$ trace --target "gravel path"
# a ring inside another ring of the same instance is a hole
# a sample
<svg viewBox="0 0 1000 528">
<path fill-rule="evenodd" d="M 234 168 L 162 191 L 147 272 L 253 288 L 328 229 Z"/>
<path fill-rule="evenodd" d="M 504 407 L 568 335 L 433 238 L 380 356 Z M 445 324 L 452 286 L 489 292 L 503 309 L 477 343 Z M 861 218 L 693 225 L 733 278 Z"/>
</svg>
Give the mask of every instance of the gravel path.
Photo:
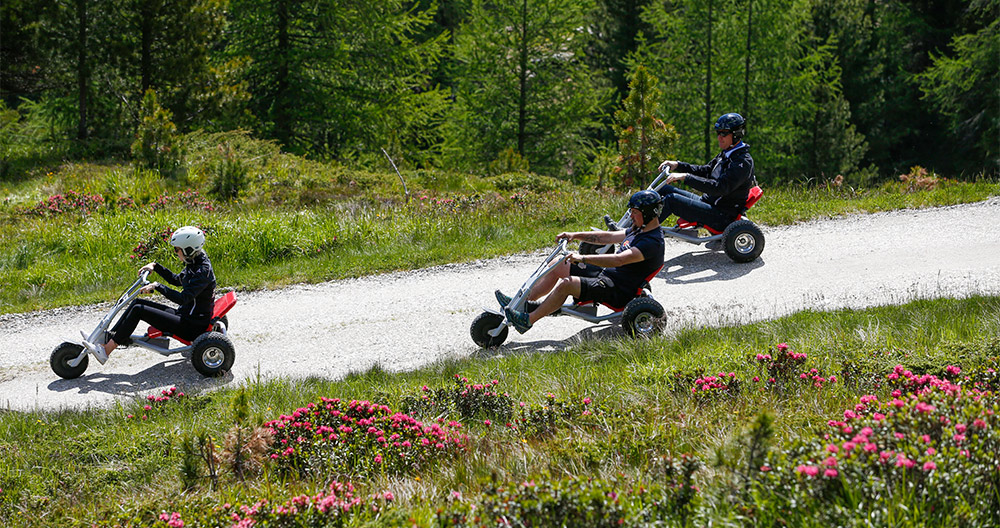
<svg viewBox="0 0 1000 528">
<path fill-rule="evenodd" d="M 414 369 L 445 357 L 466 357 L 478 352 L 469 335 L 469 325 L 482 307 L 492 305 L 495 287 L 512 293 L 537 266 L 544 252 L 276 290 L 242 293 L 229 316 L 237 356 L 233 371 L 223 379 L 203 379 L 181 356 L 164 357 L 140 348 L 119 349 L 104 366 L 92 359 L 86 373 L 76 380 L 61 380 L 49 368 L 49 353 L 62 340 L 76 340 L 80 329 L 92 329 L 109 305 L 76 307 L 0 317 L 0 408 L 28 410 L 107 405 L 119 397 L 144 396 L 174 385 L 191 390 L 278 376 L 335 378 L 379 364 L 390 371 Z M 760 259 L 748 264 L 734 264 L 723 254 L 668 238 L 664 271 L 653 282 L 653 295 L 669 309 L 667 333 L 684 326 L 742 323 L 774 318 L 807 308 L 824 310 L 900 303 L 921 298 L 1000 294 L 1000 197 L 976 204 L 845 217 L 765 230 L 766 248 Z M 512 330 L 504 348 L 479 354 L 560 349 L 580 340 L 619 335 L 618 327 L 591 325 L 573 318 L 555 317 L 541 321 L 524 336 Z"/>
</svg>

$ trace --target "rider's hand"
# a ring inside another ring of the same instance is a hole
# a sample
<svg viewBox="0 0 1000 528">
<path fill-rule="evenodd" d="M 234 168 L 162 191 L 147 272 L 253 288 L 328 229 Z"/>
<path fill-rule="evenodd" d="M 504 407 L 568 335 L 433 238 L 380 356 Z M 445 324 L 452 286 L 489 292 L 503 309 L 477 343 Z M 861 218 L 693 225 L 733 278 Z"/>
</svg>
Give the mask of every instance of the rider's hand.
<svg viewBox="0 0 1000 528">
<path fill-rule="evenodd" d="M 556 237 L 557 241 L 565 239 L 566 240 L 572 240 L 573 238 L 573 233 L 567 232 L 560 232 Z"/>
<path fill-rule="evenodd" d="M 140 290 L 141 293 L 150 293 L 154 291 L 155 289 L 159 284 L 158 282 L 152 282 L 142 287 Z"/>
<path fill-rule="evenodd" d="M 568 262 L 572 264 L 573 263 L 582 262 L 583 258 L 583 256 L 578 253 L 572 253 L 566 256 L 567 263 Z"/>
<path fill-rule="evenodd" d="M 687 175 L 686 173 L 674 173 L 667 177 L 665 181 L 666 184 L 672 184 L 679 181 L 683 182 L 683 181 Z"/>
<path fill-rule="evenodd" d="M 659 169 L 661 171 L 668 167 L 672 170 L 670 171 L 675 170 L 679 162 L 674 160 L 665 160 L 660 164 Z"/>
<path fill-rule="evenodd" d="M 153 270 L 155 266 L 155 262 L 150 262 L 143 266 L 138 270 L 139 274 L 141 275 L 143 271 L 145 271 L 150 274 Z"/>
</svg>

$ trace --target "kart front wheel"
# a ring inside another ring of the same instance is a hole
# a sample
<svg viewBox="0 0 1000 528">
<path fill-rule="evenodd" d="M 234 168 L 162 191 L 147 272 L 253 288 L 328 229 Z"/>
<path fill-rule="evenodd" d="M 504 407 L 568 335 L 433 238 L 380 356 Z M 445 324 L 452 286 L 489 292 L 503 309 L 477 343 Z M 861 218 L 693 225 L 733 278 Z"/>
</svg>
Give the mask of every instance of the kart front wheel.
<svg viewBox="0 0 1000 528">
<path fill-rule="evenodd" d="M 723 233 L 723 242 L 725 253 L 735 262 L 743 263 L 755 260 L 763 252 L 765 241 L 764 236 L 758 226 L 749 220 L 743 219 L 730 224 Z"/>
<path fill-rule="evenodd" d="M 69 342 L 63 342 L 54 349 L 50 357 L 50 364 L 53 371 L 59 376 L 65 379 L 74 379 L 79 377 L 86 371 L 89 361 L 89 354 L 84 356 L 78 365 L 74 367 L 69 364 L 70 361 L 78 357 L 83 350 L 83 345 Z"/>
<path fill-rule="evenodd" d="M 235 347 L 226 335 L 216 332 L 208 332 L 198 337 L 192 344 L 191 362 L 194 368 L 205 377 L 213 377 L 223 375 L 231 369 L 235 359 Z"/>
<path fill-rule="evenodd" d="M 651 297 L 642 296 L 634 299 L 627 304 L 622 314 L 622 327 L 628 337 L 649 337 L 659 332 L 662 328 L 662 323 L 665 312 L 661 304 Z"/>
<path fill-rule="evenodd" d="M 504 343 L 508 335 L 509 327 L 504 326 L 500 332 L 496 337 L 490 335 L 488 332 L 500 326 L 503 320 L 503 316 L 489 312 L 484 312 L 475 318 L 471 326 L 470 331 L 471 336 L 476 345 L 482 348 L 487 348 L 498 347 Z"/>
</svg>

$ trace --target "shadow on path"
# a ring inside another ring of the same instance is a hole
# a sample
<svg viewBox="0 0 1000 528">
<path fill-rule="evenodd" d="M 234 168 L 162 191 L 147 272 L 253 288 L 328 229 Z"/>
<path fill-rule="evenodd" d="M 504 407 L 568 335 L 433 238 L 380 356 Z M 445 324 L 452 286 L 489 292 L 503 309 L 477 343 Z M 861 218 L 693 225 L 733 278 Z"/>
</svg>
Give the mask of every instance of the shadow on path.
<svg viewBox="0 0 1000 528">
<path fill-rule="evenodd" d="M 203 389 L 230 383 L 234 379 L 231 372 L 220 378 L 206 378 L 193 369 L 188 359 L 178 357 L 167 359 L 136 374 L 124 374 L 109 372 L 94 372 L 71 380 L 59 379 L 50 383 L 47 387 L 49 391 L 58 392 L 77 391 L 81 394 L 96 392 L 118 395 L 133 395 L 140 392 L 155 390 L 168 385 L 182 386 L 190 389 Z"/>
</svg>

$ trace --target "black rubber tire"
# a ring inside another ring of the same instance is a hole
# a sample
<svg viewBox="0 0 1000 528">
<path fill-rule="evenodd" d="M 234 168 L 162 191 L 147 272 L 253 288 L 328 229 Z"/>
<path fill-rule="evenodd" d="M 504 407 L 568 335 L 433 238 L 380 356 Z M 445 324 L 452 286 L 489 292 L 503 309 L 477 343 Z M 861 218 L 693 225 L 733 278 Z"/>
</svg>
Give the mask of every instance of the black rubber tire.
<svg viewBox="0 0 1000 528">
<path fill-rule="evenodd" d="M 472 338 L 476 345 L 482 348 L 491 348 L 500 346 L 506 341 L 510 327 L 504 327 L 500 334 L 495 337 L 491 336 L 488 332 L 498 326 L 502 322 L 503 316 L 489 312 L 484 312 L 475 318 L 470 328 L 470 333 Z"/>
<path fill-rule="evenodd" d="M 608 244 L 604 245 L 600 245 L 586 242 L 581 242 L 579 248 L 579 254 L 583 255 L 600 254 L 613 253 L 614 249 L 613 245 Z"/>
<path fill-rule="evenodd" d="M 235 359 L 235 348 L 229 338 L 223 334 L 216 332 L 208 332 L 198 337 L 192 344 L 191 362 L 194 368 L 205 377 L 214 377 L 223 375 L 231 369 Z"/>
<path fill-rule="evenodd" d="M 765 242 L 764 236 L 758 226 L 749 220 L 741 219 L 729 225 L 723 233 L 723 247 L 728 257 L 735 262 L 744 263 L 752 261 L 759 257 L 764 248 Z"/>
<path fill-rule="evenodd" d="M 628 303 L 623 311 L 621 324 L 624 331 L 630 337 L 650 337 L 662 331 L 662 322 L 665 312 L 663 306 L 652 297 L 642 296 L 634 299 Z"/>
<path fill-rule="evenodd" d="M 81 362 L 75 367 L 69 366 L 67 362 L 77 357 L 83 349 L 82 344 L 67 342 L 63 342 L 54 349 L 50 357 L 50 364 L 53 371 L 59 376 L 65 379 L 74 379 L 79 377 L 86 371 L 89 361 L 89 354 L 84 356 Z"/>
<path fill-rule="evenodd" d="M 213 324 L 213 330 L 217 332 L 221 329 L 217 324 L 221 322 L 226 329 L 227 334 L 229 330 L 229 324 L 228 317 L 224 315 L 218 320 L 214 326 Z"/>
</svg>

